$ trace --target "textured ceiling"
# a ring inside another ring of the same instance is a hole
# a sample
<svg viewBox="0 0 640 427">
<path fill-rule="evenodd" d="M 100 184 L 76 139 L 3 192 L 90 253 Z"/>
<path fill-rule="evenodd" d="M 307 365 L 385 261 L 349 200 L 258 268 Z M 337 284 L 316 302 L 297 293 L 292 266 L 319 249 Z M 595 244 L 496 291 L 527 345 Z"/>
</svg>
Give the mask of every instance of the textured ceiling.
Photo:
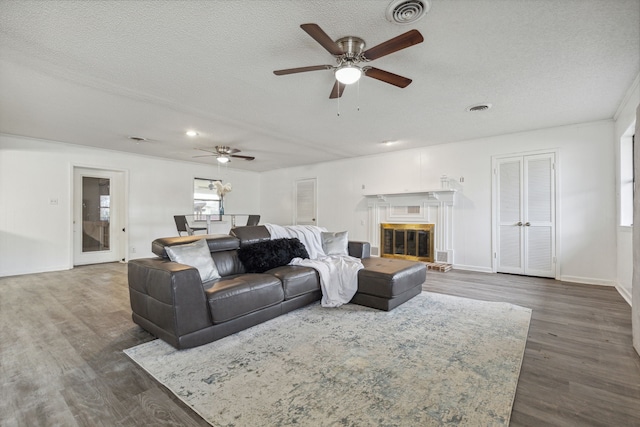
<svg viewBox="0 0 640 427">
<path fill-rule="evenodd" d="M 253 1 L 0 1 L 0 132 L 176 159 L 214 163 L 214 158 L 192 158 L 200 153 L 196 149 L 228 144 L 257 159 L 253 162 L 234 160 L 230 167 L 260 171 L 581 122 L 611 119 L 640 71 L 640 0 L 432 0 L 430 13 L 409 27 L 388 22 L 384 13 L 391 0 Z M 373 61 L 371 65 L 413 79 L 413 83 L 403 90 L 370 78 L 348 87 L 340 101 L 328 99 L 334 80 L 330 70 L 275 77 L 272 70 L 333 63 L 333 57 L 298 26 L 303 23 L 316 23 L 334 39 L 349 35 L 362 37 L 369 48 L 415 27 L 423 34 L 425 42 Z M 464 108 L 477 103 L 493 103 L 493 109 L 480 113 L 467 113 Z M 185 136 L 186 129 L 196 129 L 200 134 L 196 139 Z M 137 144 L 126 137 L 133 135 L 149 139 Z M 380 143 L 388 139 L 400 141 L 391 147 Z"/>
</svg>

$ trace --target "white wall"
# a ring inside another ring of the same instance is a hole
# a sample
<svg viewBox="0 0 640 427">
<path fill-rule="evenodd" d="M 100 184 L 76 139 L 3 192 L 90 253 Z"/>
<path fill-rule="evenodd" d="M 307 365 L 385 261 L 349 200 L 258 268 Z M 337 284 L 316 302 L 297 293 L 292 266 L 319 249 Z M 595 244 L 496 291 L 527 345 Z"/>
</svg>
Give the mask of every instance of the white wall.
<svg viewBox="0 0 640 427">
<path fill-rule="evenodd" d="M 168 160 L 41 140 L 0 135 L 0 276 L 68 269 L 73 265 L 72 248 L 72 171 L 74 166 L 78 166 L 125 171 L 128 176 L 128 240 L 127 249 L 136 248 L 136 252 L 125 255 L 126 259 L 151 256 L 151 243 L 155 238 L 177 235 L 173 215 L 192 213 L 193 177 L 220 178 L 233 184 L 233 191 L 225 197 L 225 212 L 259 213 L 260 201 L 260 174 L 221 167 L 221 175 L 216 166 Z M 50 205 L 51 198 L 59 200 L 57 205 Z"/>
<path fill-rule="evenodd" d="M 367 240 L 367 204 L 363 194 L 440 189 L 440 176 L 444 174 L 453 179 L 465 178 L 456 197 L 453 216 L 453 246 L 456 267 L 484 271 L 491 271 L 491 156 L 541 150 L 558 150 L 558 234 L 559 280 L 611 285 L 616 284 L 616 235 L 614 121 L 601 121 L 421 148 L 263 173 L 261 185 L 263 194 L 261 210 L 264 222 L 287 224 L 293 221 L 293 187 L 296 179 L 316 177 L 318 182 L 318 224 L 334 231 L 348 230 L 351 239 Z"/>
<path fill-rule="evenodd" d="M 622 138 L 625 137 L 625 132 L 634 132 L 633 126 L 636 119 L 636 108 L 640 102 L 640 95 L 639 76 L 629 90 L 625 101 L 618 110 L 615 119 L 616 175 L 616 189 L 617 237 L 617 289 L 630 305 L 632 297 L 633 254 L 632 235 L 633 228 L 628 226 L 621 226 L 619 221 L 620 217 L 620 175 L 621 161 L 620 156 L 621 152 L 620 147 Z"/>
</svg>

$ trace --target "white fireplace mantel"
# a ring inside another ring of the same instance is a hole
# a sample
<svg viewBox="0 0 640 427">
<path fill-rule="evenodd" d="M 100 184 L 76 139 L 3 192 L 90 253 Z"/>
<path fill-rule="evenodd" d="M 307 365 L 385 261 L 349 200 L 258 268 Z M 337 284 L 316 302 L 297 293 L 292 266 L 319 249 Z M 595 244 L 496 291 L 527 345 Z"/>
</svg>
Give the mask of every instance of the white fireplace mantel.
<svg viewBox="0 0 640 427">
<path fill-rule="evenodd" d="M 411 191 L 403 192 L 390 192 L 376 193 L 364 194 L 364 197 L 371 198 L 376 198 L 384 201 L 388 198 L 399 197 L 421 197 L 432 198 L 436 200 L 450 204 L 453 204 L 454 196 L 457 190 L 453 189 L 440 189 L 436 190 Z"/>
<path fill-rule="evenodd" d="M 453 248 L 451 247 L 453 235 L 453 211 L 456 189 L 438 189 L 434 190 L 396 192 L 381 192 L 362 194 L 367 200 L 369 234 L 368 239 L 372 244 L 372 254 L 378 255 L 380 242 L 380 223 L 428 223 L 435 224 L 435 250 L 436 260 L 453 264 Z"/>
</svg>

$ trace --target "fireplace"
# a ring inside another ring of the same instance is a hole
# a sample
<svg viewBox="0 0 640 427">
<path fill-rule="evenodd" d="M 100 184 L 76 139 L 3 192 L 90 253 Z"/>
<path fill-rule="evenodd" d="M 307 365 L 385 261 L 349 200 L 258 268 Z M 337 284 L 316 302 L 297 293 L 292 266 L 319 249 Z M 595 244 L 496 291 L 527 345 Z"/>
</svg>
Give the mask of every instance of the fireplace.
<svg viewBox="0 0 640 427">
<path fill-rule="evenodd" d="M 398 223 L 382 223 L 380 228 L 381 250 L 380 257 L 398 258 L 416 261 L 429 262 L 434 262 L 434 224 Z"/>
</svg>

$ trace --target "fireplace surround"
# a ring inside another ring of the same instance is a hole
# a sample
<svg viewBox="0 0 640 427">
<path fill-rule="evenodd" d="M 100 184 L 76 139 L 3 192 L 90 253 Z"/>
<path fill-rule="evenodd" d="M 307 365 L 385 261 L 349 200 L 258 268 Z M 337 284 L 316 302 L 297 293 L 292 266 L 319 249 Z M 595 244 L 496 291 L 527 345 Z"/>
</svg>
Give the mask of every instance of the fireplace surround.
<svg viewBox="0 0 640 427">
<path fill-rule="evenodd" d="M 397 258 L 415 261 L 428 262 L 434 262 L 434 224 L 400 223 L 380 223 L 380 256 L 390 258 Z"/>
</svg>

